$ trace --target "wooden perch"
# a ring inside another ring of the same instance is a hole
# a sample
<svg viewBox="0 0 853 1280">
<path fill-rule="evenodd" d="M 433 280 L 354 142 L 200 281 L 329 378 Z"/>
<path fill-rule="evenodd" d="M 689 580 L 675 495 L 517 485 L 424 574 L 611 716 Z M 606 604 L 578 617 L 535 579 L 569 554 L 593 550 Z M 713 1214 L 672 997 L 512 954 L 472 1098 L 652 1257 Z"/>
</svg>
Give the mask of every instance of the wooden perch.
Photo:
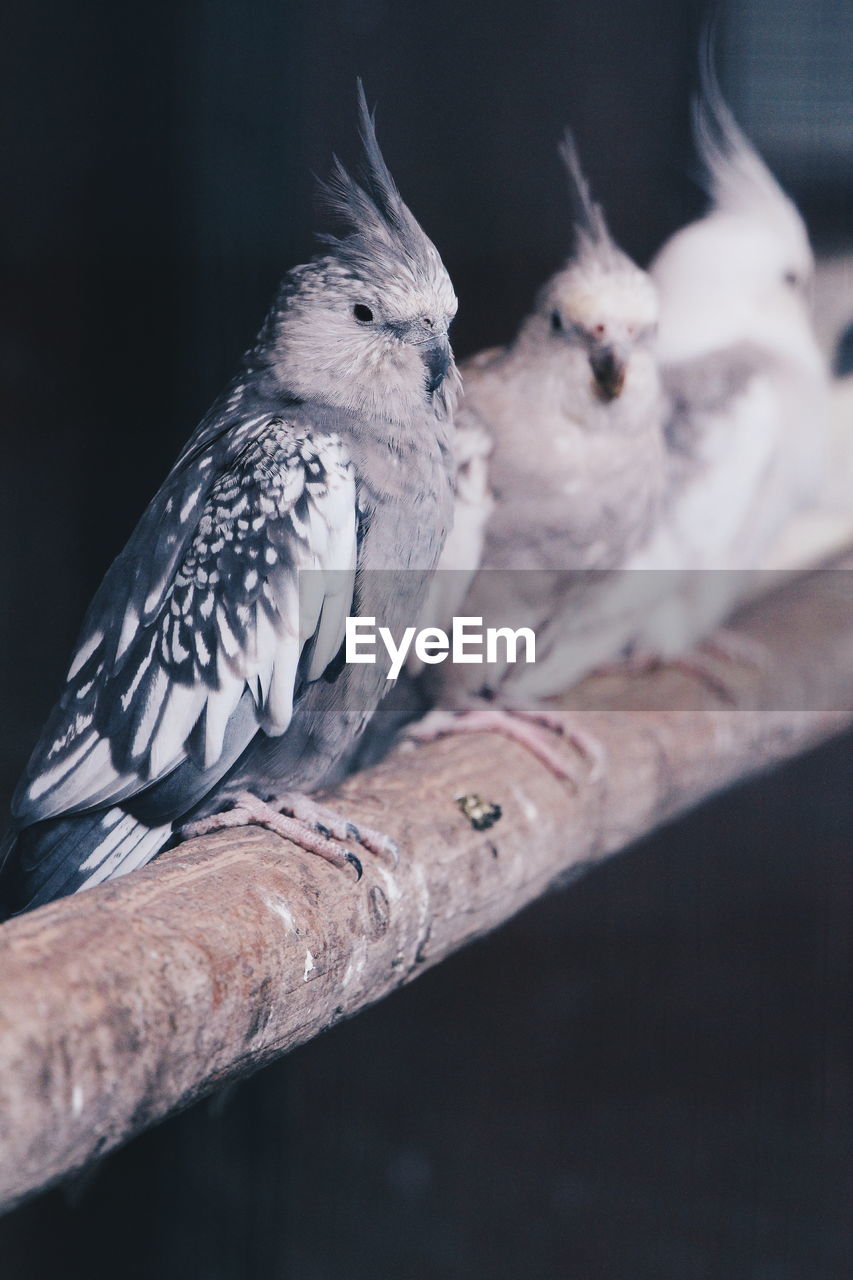
<svg viewBox="0 0 853 1280">
<path fill-rule="evenodd" d="M 757 605 L 737 624 L 744 633 L 766 643 L 772 656 L 765 666 L 740 665 L 735 672 L 745 710 L 721 709 L 720 699 L 674 668 L 645 678 L 615 676 L 588 683 L 581 700 L 598 709 L 570 713 L 605 746 L 608 762 L 603 779 L 573 789 L 561 784 L 525 750 L 495 736 L 449 738 L 430 746 L 400 746 L 385 763 L 341 786 L 334 799 L 350 813 L 398 838 L 403 854 L 396 870 L 367 854 L 362 882 L 258 828 L 233 830 L 186 844 L 138 873 L 15 919 L 0 927 L 0 1201 L 7 1206 L 63 1176 L 231 1078 L 246 1073 L 386 995 L 467 942 L 492 929 L 574 870 L 625 845 L 728 783 L 802 751 L 853 722 L 853 631 L 846 573 L 811 574 Z M 475 831 L 457 799 L 471 793 L 500 806 L 503 815 L 489 830 Z"/>
</svg>

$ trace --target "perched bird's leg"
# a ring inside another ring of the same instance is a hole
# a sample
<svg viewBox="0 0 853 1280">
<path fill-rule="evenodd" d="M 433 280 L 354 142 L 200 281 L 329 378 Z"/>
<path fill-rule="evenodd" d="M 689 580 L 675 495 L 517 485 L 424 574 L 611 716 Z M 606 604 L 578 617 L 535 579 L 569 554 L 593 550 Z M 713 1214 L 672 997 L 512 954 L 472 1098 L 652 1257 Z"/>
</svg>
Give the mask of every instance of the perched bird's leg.
<svg viewBox="0 0 853 1280">
<path fill-rule="evenodd" d="M 720 667 L 720 663 L 737 663 L 762 671 L 766 670 L 770 661 L 770 652 L 763 643 L 743 633 L 722 627 L 690 652 L 670 658 L 646 650 L 633 652 L 622 660 L 601 665 L 595 670 L 594 675 L 612 675 L 617 674 L 644 675 L 670 666 L 696 678 L 724 702 L 734 707 L 739 706 L 739 696 L 730 679 Z"/>
<path fill-rule="evenodd" d="M 236 795 L 233 808 L 187 824 L 181 828 L 180 834 L 183 839 L 193 838 L 224 829 L 252 824 L 263 826 L 307 851 L 316 854 L 338 867 L 352 867 L 360 880 L 363 871 L 361 861 L 342 841 L 353 840 L 374 852 L 385 854 L 396 860 L 398 848 L 389 838 L 369 828 L 357 827 L 342 816 L 301 794 L 287 793 L 264 801 L 249 790 Z"/>
<path fill-rule="evenodd" d="M 503 698 L 500 707 L 510 720 L 514 719 L 547 729 L 554 734 L 567 739 L 588 762 L 589 766 L 587 781 L 598 782 L 603 776 L 607 761 L 606 753 L 599 739 L 587 731 L 567 721 L 566 714 L 549 710 L 543 707 L 527 705 Z"/>
<path fill-rule="evenodd" d="M 464 733 L 497 733 L 526 748 L 561 781 L 567 781 L 577 787 L 582 780 L 564 753 L 555 748 L 551 735 L 566 738 L 589 762 L 588 781 L 596 782 L 603 774 L 606 758 L 603 747 L 592 735 L 567 723 L 564 716 L 541 708 L 502 703 L 488 703 L 480 699 L 472 699 L 472 706 L 456 711 L 437 708 L 427 714 L 421 721 L 407 729 L 406 736 L 418 742 L 431 742 L 441 737 Z"/>
<path fill-rule="evenodd" d="M 725 627 L 719 629 L 697 648 L 726 661 L 738 662 L 761 671 L 767 670 L 772 657 L 770 650 L 763 642 L 745 633 Z"/>
<path fill-rule="evenodd" d="M 770 652 L 763 643 L 742 633 L 725 628 L 721 628 L 692 651 L 675 659 L 672 665 L 698 679 L 725 702 L 736 709 L 740 704 L 740 698 L 736 687 L 724 670 L 720 670 L 720 663 L 735 663 L 752 668 L 760 672 L 766 671 L 770 662 Z"/>
<path fill-rule="evenodd" d="M 308 823 L 317 828 L 323 834 L 337 841 L 353 840 L 372 853 L 388 858 L 395 867 L 399 861 L 399 846 L 386 834 L 362 823 L 356 824 L 334 810 L 316 801 L 310 796 L 295 792 L 286 792 L 271 797 L 269 803 L 292 815 L 296 819 Z"/>
<path fill-rule="evenodd" d="M 666 660 L 659 654 L 651 650 L 642 649 L 635 649 L 622 657 L 598 664 L 590 673 L 591 677 L 601 677 L 618 675 L 643 676 L 659 670 L 666 664 Z"/>
</svg>

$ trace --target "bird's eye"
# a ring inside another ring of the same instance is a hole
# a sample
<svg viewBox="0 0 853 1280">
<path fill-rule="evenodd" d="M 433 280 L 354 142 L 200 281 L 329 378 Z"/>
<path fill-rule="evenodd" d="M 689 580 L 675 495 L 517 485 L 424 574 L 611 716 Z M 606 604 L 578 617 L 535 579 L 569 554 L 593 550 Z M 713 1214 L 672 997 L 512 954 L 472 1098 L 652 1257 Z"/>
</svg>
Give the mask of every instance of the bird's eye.
<svg viewBox="0 0 853 1280">
<path fill-rule="evenodd" d="M 606 326 L 602 323 L 598 323 L 593 326 L 592 333 L 599 338 L 604 337 L 606 333 Z"/>
<path fill-rule="evenodd" d="M 564 328 L 562 316 L 559 310 L 555 309 L 551 315 L 551 328 L 552 332 L 562 332 Z"/>
<path fill-rule="evenodd" d="M 790 270 L 784 273 L 783 279 L 785 284 L 792 288 L 797 288 L 800 284 L 800 278 L 797 272 L 792 270 Z"/>
<path fill-rule="evenodd" d="M 374 314 L 370 307 L 362 303 L 356 303 L 353 308 L 353 315 L 360 323 L 371 323 L 374 319 Z"/>
</svg>

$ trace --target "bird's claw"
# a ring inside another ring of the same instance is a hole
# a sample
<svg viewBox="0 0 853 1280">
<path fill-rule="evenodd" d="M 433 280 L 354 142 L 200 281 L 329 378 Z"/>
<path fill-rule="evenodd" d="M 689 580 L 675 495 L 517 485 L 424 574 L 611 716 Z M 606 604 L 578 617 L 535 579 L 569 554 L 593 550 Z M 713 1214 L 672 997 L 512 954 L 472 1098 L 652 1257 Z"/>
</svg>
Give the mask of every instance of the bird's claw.
<svg viewBox="0 0 853 1280">
<path fill-rule="evenodd" d="M 349 850 L 345 850 L 344 855 L 344 860 L 352 866 L 356 873 L 356 882 L 360 881 L 363 875 L 363 866 L 360 859 L 353 853 Z"/>
<path fill-rule="evenodd" d="M 407 730 L 408 736 L 416 741 L 427 743 L 440 737 L 468 733 L 498 733 L 528 750 L 557 778 L 578 788 L 581 780 L 563 752 L 557 751 L 547 737 L 548 732 L 569 740 L 592 765 L 588 781 L 600 780 L 605 760 L 604 748 L 592 736 L 567 724 L 564 718 L 551 711 L 485 702 L 472 704 L 469 708 L 453 711 L 437 708 L 427 714 L 422 721 Z"/>
<path fill-rule="evenodd" d="M 346 845 L 347 840 L 355 842 L 371 852 L 389 859 L 395 868 L 399 863 L 399 850 L 397 844 L 382 832 L 364 825 L 359 825 L 310 797 L 297 793 L 285 793 L 277 796 L 269 795 L 263 800 L 249 791 L 236 796 L 227 810 L 184 827 L 181 834 L 186 838 L 210 833 L 215 830 L 254 823 L 262 825 L 311 852 L 315 852 L 336 865 L 346 864 L 352 866 L 359 880 L 363 874 L 363 863 Z"/>
</svg>

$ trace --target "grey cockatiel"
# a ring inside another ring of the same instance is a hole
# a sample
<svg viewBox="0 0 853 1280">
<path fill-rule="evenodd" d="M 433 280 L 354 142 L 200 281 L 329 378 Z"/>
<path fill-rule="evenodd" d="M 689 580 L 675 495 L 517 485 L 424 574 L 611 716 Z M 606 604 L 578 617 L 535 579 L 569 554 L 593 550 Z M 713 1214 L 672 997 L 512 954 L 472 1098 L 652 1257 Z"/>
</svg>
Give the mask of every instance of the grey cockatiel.
<svg viewBox="0 0 853 1280">
<path fill-rule="evenodd" d="M 428 617 L 443 626 L 454 613 L 482 617 L 486 626 L 532 626 L 537 636 L 537 667 L 492 664 L 433 668 L 427 675 L 443 708 L 463 709 L 473 694 L 485 691 L 516 713 L 531 692 L 527 680 L 584 606 L 585 593 L 599 574 L 623 563 L 654 526 L 664 478 L 661 395 L 654 347 L 659 308 L 653 282 L 613 242 L 601 210 L 591 199 L 569 136 L 561 148 L 578 206 L 574 257 L 540 290 L 534 308 L 509 346 L 481 354 L 463 366 L 464 400 L 457 415 L 456 448 L 459 472 L 454 526 L 429 598 Z M 519 737 L 518 727 L 497 710 L 478 708 L 475 715 L 453 721 L 437 716 L 417 735 L 489 724 Z M 522 728 L 527 744 L 549 755 L 540 735 L 538 743 Z"/>
<path fill-rule="evenodd" d="M 452 515 L 451 427 L 456 375 L 447 333 L 458 303 L 438 253 L 403 202 L 378 149 L 373 122 L 358 87 L 364 162 L 358 183 L 337 163 L 325 193 L 350 230 L 343 238 L 324 237 L 324 251 L 290 272 L 239 374 L 202 421 L 108 574 L 89 609 L 66 685 L 15 794 L 2 886 L 6 911 L 32 906 L 145 865 L 168 840 L 179 821 L 211 809 L 223 778 L 299 793 L 317 787 L 365 726 L 387 686 L 384 667 L 341 662 L 346 615 L 377 614 L 395 631 L 417 614 Z M 302 821 L 298 795 L 284 830 L 325 856 L 347 856 Z"/>
</svg>

